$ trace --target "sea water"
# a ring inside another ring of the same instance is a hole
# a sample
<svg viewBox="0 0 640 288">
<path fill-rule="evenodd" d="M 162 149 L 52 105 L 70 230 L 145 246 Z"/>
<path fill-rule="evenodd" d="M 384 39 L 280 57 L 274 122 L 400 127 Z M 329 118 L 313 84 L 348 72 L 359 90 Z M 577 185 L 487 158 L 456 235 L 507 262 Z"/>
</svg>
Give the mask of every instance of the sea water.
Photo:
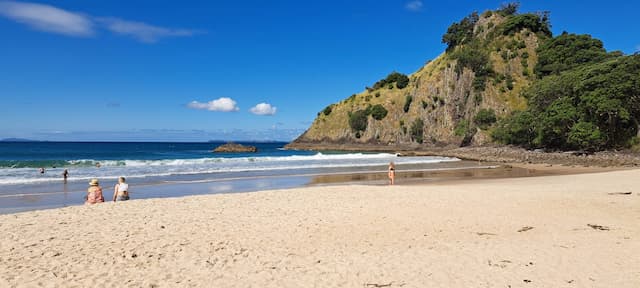
<svg viewBox="0 0 640 288">
<path fill-rule="evenodd" d="M 108 199 L 119 176 L 126 177 L 133 190 L 141 192 L 134 198 L 146 198 L 211 193 L 219 193 L 295 187 L 307 184 L 314 175 L 385 172 L 389 162 L 393 161 L 399 167 L 427 168 L 432 164 L 456 161 L 459 159 L 442 157 L 400 157 L 391 153 L 376 153 L 333 151 L 326 152 L 285 150 L 283 142 L 255 143 L 240 143 L 257 147 L 258 153 L 212 153 L 213 148 L 224 143 L 210 142 L 199 143 L 85 142 L 0 142 L 0 213 L 15 206 L 30 204 L 46 207 L 50 204 L 56 207 L 83 203 L 81 199 L 90 179 L 97 178 L 105 189 L 104 195 Z M 207 189 L 187 189 L 198 183 L 215 183 Z M 68 181 L 63 181 L 62 172 L 66 169 L 69 173 Z M 166 189 L 166 185 L 180 185 L 181 189 Z M 44 169 L 45 173 L 40 173 L 40 168 Z"/>
</svg>

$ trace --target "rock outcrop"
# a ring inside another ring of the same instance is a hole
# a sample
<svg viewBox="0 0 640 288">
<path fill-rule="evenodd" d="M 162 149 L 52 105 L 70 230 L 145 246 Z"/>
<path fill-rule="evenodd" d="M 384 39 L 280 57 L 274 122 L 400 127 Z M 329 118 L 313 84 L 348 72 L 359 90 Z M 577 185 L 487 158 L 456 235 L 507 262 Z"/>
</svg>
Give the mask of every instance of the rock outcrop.
<svg viewBox="0 0 640 288">
<path fill-rule="evenodd" d="M 253 153 L 257 152 L 257 148 L 254 146 L 244 145 L 230 142 L 219 146 L 214 149 L 213 152 L 220 153 Z"/>
<path fill-rule="evenodd" d="M 535 79 L 533 68 L 537 62 L 536 50 L 545 36 L 525 28 L 505 36 L 503 28 L 507 18 L 495 13 L 483 13 L 475 23 L 472 34 L 485 56 L 484 76 L 478 77 L 479 73 L 460 63 L 465 56 L 461 56 L 471 50 L 470 45 L 461 45 L 444 53 L 409 76 L 408 86 L 395 83 L 376 85 L 337 103 L 330 105 L 318 114 L 312 125 L 302 135 L 286 147 L 293 149 L 306 149 L 316 145 L 325 146 L 356 145 L 361 144 L 392 147 L 413 147 L 474 146 L 486 144 L 491 141 L 487 126 L 475 125 L 478 113 L 483 110 L 491 110 L 498 118 L 509 114 L 513 111 L 525 109 L 527 101 L 521 92 Z M 360 127 L 365 126 L 364 130 L 355 130 L 350 120 L 357 111 L 372 111 L 371 107 L 382 105 L 387 112 L 384 117 L 375 117 L 369 112 Z"/>
</svg>

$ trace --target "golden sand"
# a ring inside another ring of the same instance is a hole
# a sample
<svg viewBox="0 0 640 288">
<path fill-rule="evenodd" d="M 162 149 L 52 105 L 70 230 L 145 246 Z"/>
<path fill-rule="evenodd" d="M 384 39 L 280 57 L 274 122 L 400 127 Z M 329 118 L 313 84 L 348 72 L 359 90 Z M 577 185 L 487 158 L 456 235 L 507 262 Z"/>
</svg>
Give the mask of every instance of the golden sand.
<svg viewBox="0 0 640 288">
<path fill-rule="evenodd" d="M 590 174 L 480 180 L 401 186 L 331 186 L 248 193 L 142 200 L 0 215 L 0 287 L 371 287 L 640 287 L 640 169 Z"/>
</svg>

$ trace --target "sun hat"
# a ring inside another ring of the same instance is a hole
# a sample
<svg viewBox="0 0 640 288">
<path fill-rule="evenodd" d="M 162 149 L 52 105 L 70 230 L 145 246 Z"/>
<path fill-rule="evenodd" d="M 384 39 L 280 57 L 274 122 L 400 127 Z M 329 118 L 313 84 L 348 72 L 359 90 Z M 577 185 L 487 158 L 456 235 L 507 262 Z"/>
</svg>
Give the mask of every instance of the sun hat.
<svg viewBox="0 0 640 288">
<path fill-rule="evenodd" d="M 96 178 L 92 179 L 91 179 L 89 183 L 90 186 L 98 186 L 99 184 L 98 179 L 94 179 Z"/>
</svg>

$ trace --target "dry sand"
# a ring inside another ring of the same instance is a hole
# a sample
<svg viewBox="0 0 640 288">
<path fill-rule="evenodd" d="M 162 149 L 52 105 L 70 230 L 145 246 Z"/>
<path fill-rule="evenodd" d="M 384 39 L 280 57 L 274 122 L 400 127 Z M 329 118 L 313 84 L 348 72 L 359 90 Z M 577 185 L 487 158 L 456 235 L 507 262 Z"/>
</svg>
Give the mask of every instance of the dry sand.
<svg viewBox="0 0 640 288">
<path fill-rule="evenodd" d="M 402 186 L 332 186 L 249 193 L 142 200 L 65 208 L 0 216 L 0 287 L 30 286 L 65 287 L 453 287 L 640 287 L 640 169 L 591 174 L 484 180 Z M 610 193 L 633 192 L 629 195 Z"/>
</svg>

